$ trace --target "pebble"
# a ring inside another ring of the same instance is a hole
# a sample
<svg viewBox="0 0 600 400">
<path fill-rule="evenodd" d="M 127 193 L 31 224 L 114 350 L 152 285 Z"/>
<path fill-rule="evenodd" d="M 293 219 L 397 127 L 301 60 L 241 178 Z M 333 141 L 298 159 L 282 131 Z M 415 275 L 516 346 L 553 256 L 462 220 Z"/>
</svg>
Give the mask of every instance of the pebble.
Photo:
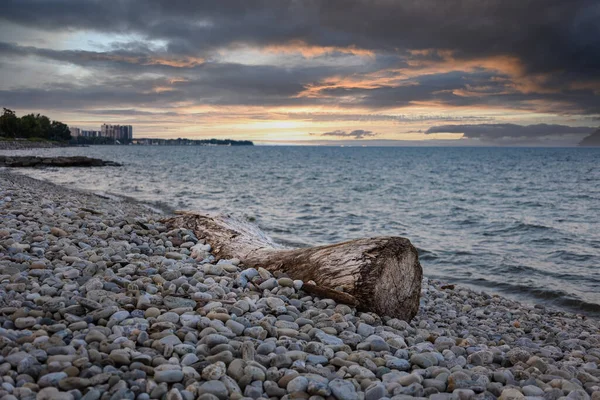
<svg viewBox="0 0 600 400">
<path fill-rule="evenodd" d="M 375 383 L 367 388 L 365 391 L 365 400 L 378 400 L 386 396 L 387 392 L 384 385 L 381 383 Z"/>
<path fill-rule="evenodd" d="M 40 387 L 54 386 L 58 386 L 58 382 L 68 377 L 68 375 L 64 372 L 54 372 L 41 376 L 37 382 Z"/>
<path fill-rule="evenodd" d="M 424 369 L 433 366 L 437 365 L 439 360 L 438 359 L 434 354 L 430 353 L 422 353 L 420 354 L 416 354 L 412 356 L 410 360 L 412 364 L 414 364 Z"/>
<path fill-rule="evenodd" d="M 202 378 L 208 381 L 211 380 L 218 380 L 226 374 L 226 366 L 224 362 L 219 361 L 214 364 L 209 365 L 205 367 L 202 371 Z"/>
<path fill-rule="evenodd" d="M 524 399 L 525 396 L 518 389 L 514 388 L 506 388 L 508 389 L 504 389 L 499 397 L 499 400 L 515 400 Z"/>
<path fill-rule="evenodd" d="M 0 171 L 0 318 L 0 398 L 87 400 L 150 399 L 185 400 L 204 399 L 295 398 L 354 400 L 429 398 L 435 400 L 542 399 L 600 400 L 600 324 L 596 320 L 476 292 L 423 278 L 420 313 L 408 322 L 356 310 L 328 299 L 315 298 L 301 291 L 304 282 L 259 268 L 246 268 L 240 260 L 222 260 L 216 263 L 210 247 L 188 230 L 167 228 L 156 213 L 141 205 L 116 199 L 108 200 Z"/>
<path fill-rule="evenodd" d="M 309 382 L 307 378 L 303 376 L 297 376 L 297 377 L 293 379 L 287 384 L 286 388 L 288 392 L 288 393 L 299 392 L 305 392 L 308 388 Z"/>
<path fill-rule="evenodd" d="M 197 393 L 201 396 L 205 394 L 210 394 L 221 400 L 227 399 L 229 394 L 227 388 L 223 382 L 215 380 L 211 380 L 203 383 L 198 389 Z"/>
<path fill-rule="evenodd" d="M 358 400 L 358 395 L 354 386 L 351 382 L 344 380 L 339 379 L 335 379 L 329 382 L 329 387 L 332 393 L 336 399 L 341 400 Z"/>
<path fill-rule="evenodd" d="M 162 383 L 160 382 L 171 383 L 180 382 L 183 378 L 183 372 L 180 370 L 162 370 L 160 371 L 156 371 L 154 377 L 157 383 Z"/>
<path fill-rule="evenodd" d="M 14 322 L 15 327 L 19 329 L 27 329 L 33 327 L 36 323 L 36 319 L 32 317 L 25 317 L 21 318 L 17 318 Z"/>
</svg>

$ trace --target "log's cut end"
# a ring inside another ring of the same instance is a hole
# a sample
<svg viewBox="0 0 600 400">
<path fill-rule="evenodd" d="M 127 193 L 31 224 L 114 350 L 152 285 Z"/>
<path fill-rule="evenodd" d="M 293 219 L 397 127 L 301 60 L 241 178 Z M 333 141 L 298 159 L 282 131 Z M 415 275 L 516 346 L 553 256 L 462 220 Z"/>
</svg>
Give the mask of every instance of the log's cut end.
<svg viewBox="0 0 600 400">
<path fill-rule="evenodd" d="M 372 252 L 375 256 L 369 266 L 362 269 L 359 280 L 357 281 L 353 295 L 360 301 L 362 308 L 372 311 L 380 315 L 384 315 L 409 321 L 417 314 L 419 308 L 423 271 L 418 259 L 418 251 L 408 239 L 400 237 L 387 237 L 382 239 L 382 244 Z"/>
</svg>

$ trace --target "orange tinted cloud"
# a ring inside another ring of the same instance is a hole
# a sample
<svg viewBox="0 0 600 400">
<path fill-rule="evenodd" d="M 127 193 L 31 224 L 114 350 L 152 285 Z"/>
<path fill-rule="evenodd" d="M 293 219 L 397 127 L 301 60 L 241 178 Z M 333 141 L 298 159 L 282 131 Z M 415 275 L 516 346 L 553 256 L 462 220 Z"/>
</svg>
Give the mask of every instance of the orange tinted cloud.
<svg viewBox="0 0 600 400">
<path fill-rule="evenodd" d="M 584 81 L 574 82 L 569 85 L 569 88 L 573 90 L 589 90 L 593 91 L 595 95 L 600 95 L 600 80 L 596 81 Z"/>
<path fill-rule="evenodd" d="M 357 74 L 346 76 L 333 76 L 325 79 L 317 83 L 307 85 L 303 91 L 296 96 L 299 97 L 318 98 L 326 96 L 322 93 L 322 90 L 343 88 L 350 89 L 375 89 L 385 87 L 397 87 L 417 84 L 408 80 L 408 76 L 403 73 L 401 69 L 387 69 L 371 73 L 361 74 Z"/>
<path fill-rule="evenodd" d="M 463 89 L 454 90 L 453 94 L 464 97 L 482 97 L 492 94 L 498 95 L 518 92 L 523 94 L 540 93 L 557 93 L 559 89 L 550 87 L 546 84 L 551 78 L 551 74 L 528 74 L 522 62 L 515 56 L 495 56 L 470 59 L 465 59 L 457 57 L 454 52 L 446 50 L 431 50 L 414 50 L 409 53 L 414 57 L 406 60 L 407 67 L 384 69 L 378 71 L 361 74 L 355 74 L 347 76 L 333 76 L 307 86 L 297 97 L 319 98 L 325 96 L 322 91 L 330 89 L 373 89 L 387 87 L 399 87 L 418 84 L 412 79 L 427 75 L 441 74 L 459 71 L 469 73 L 473 73 L 484 70 L 500 74 L 491 81 L 504 83 L 496 87 L 481 85 L 468 85 Z"/>
<path fill-rule="evenodd" d="M 174 67 L 179 68 L 188 68 L 204 64 L 205 59 L 200 57 L 184 57 L 180 58 L 151 58 L 145 65 L 162 65 Z"/>
<path fill-rule="evenodd" d="M 493 71 L 511 78 L 511 82 L 506 85 L 523 94 L 534 93 L 556 93 L 557 89 L 549 88 L 545 85 L 551 77 L 551 74 L 545 74 L 541 73 L 533 74 L 527 72 L 522 62 L 518 57 L 509 55 L 502 55 L 468 59 L 457 57 L 454 51 L 446 50 L 440 50 L 431 49 L 427 50 L 410 51 L 410 54 L 417 57 L 407 61 L 413 71 L 419 74 L 434 74 L 445 73 L 455 71 L 462 71 L 471 73 L 481 70 Z M 435 56 L 435 60 L 430 58 Z"/>
<path fill-rule="evenodd" d="M 285 44 L 269 45 L 262 48 L 262 51 L 273 53 L 298 53 L 307 58 L 317 57 L 326 54 L 335 53 L 335 52 L 365 57 L 370 57 L 374 56 L 374 52 L 370 50 L 362 49 L 352 46 L 343 47 L 333 46 L 324 46 L 310 45 L 303 41 L 295 40 L 297 41 L 292 41 Z"/>
</svg>

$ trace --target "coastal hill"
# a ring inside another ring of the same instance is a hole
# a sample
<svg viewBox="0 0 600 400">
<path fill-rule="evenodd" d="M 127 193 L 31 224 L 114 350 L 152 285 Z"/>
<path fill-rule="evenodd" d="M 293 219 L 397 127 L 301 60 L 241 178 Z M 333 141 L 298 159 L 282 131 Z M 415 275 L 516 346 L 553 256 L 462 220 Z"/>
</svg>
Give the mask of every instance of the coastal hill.
<svg viewBox="0 0 600 400">
<path fill-rule="evenodd" d="M 580 141 L 579 146 L 584 147 L 600 147 L 600 129 L 599 129 L 594 132 Z"/>
</svg>

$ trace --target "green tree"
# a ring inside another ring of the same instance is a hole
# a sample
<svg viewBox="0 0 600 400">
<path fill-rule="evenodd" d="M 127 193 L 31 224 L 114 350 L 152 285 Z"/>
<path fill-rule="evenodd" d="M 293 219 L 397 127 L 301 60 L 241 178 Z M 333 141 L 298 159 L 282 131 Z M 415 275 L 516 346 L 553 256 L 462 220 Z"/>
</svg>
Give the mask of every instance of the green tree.
<svg viewBox="0 0 600 400">
<path fill-rule="evenodd" d="M 18 137 L 20 132 L 20 122 L 14 111 L 3 107 L 3 113 L 0 117 L 0 135 L 3 136 L 13 138 Z"/>
<path fill-rule="evenodd" d="M 58 141 L 69 141 L 71 138 L 69 127 L 65 124 L 61 122 L 57 121 L 52 121 L 51 125 L 50 123 L 49 135 L 47 139 Z"/>
<path fill-rule="evenodd" d="M 29 114 L 20 118 L 20 125 L 21 129 L 22 137 L 32 138 L 33 137 L 41 138 L 44 137 L 42 127 L 40 121 L 40 114 L 34 115 L 36 114 Z"/>
<path fill-rule="evenodd" d="M 52 121 L 46 116 L 39 114 L 28 114 L 18 119 L 14 111 L 4 108 L 3 113 L 0 117 L 0 135 L 12 138 L 41 138 L 49 140 L 62 141 L 69 141 L 71 137 L 69 129 L 67 125 L 58 121 Z"/>
<path fill-rule="evenodd" d="M 43 115 L 40 116 L 38 113 L 38 118 L 39 124 L 41 128 L 42 133 L 42 137 L 46 138 L 49 137 L 51 129 L 51 122 L 49 118 Z"/>
</svg>

